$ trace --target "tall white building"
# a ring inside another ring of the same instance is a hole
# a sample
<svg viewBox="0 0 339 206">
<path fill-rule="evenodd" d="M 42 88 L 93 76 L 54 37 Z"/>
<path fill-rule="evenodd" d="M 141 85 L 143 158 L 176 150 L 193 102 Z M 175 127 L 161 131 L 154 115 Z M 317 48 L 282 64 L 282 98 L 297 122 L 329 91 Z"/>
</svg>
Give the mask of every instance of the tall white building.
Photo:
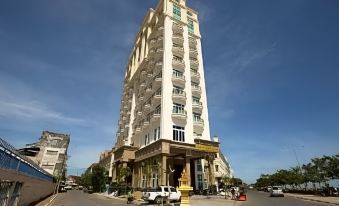
<svg viewBox="0 0 339 206">
<path fill-rule="evenodd" d="M 121 104 L 119 126 L 116 136 L 117 140 L 115 145 L 113 167 L 113 181 L 118 181 L 119 171 L 124 167 L 130 167 L 132 172 L 131 184 L 135 187 L 154 187 L 167 184 L 177 186 L 182 170 L 186 169 L 191 178 L 191 185 L 195 184 L 197 176 L 194 168 L 195 160 L 202 158 L 212 162 L 219 150 L 219 143 L 211 141 L 209 123 L 201 42 L 201 36 L 199 28 L 198 13 L 192 9 L 186 6 L 186 0 L 160 0 L 156 8 L 148 11 L 137 34 L 132 52 L 127 63 Z M 208 167 L 210 174 L 214 174 L 213 167 Z M 210 177 L 211 185 L 214 177 Z"/>
</svg>

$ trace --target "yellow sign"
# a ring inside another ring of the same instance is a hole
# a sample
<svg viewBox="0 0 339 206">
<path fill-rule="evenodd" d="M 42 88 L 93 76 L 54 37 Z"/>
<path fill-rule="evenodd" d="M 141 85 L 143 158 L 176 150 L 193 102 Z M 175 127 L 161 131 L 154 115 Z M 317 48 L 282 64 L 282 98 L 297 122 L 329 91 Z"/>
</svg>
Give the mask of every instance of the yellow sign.
<svg viewBox="0 0 339 206">
<path fill-rule="evenodd" d="M 197 144 L 195 145 L 196 149 L 197 149 L 201 151 L 208 152 L 215 152 L 215 153 L 219 152 L 219 147 L 214 146 L 210 145 L 202 144 Z"/>
</svg>

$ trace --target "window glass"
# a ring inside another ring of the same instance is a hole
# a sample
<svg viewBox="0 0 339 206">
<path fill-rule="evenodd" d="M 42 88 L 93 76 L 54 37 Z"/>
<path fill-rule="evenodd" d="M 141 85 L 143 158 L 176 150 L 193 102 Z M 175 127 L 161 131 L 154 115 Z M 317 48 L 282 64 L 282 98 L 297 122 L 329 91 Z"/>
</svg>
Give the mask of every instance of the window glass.
<svg viewBox="0 0 339 206">
<path fill-rule="evenodd" d="M 194 24 L 192 19 L 190 18 L 188 18 L 188 32 L 193 33 L 194 33 Z"/>
<path fill-rule="evenodd" d="M 173 14 L 174 18 L 179 19 L 177 20 L 181 20 L 181 10 L 180 6 L 179 6 L 175 4 L 173 4 Z"/>
<path fill-rule="evenodd" d="M 173 140 L 176 141 L 185 142 L 185 128 L 183 127 L 173 125 Z"/>
</svg>

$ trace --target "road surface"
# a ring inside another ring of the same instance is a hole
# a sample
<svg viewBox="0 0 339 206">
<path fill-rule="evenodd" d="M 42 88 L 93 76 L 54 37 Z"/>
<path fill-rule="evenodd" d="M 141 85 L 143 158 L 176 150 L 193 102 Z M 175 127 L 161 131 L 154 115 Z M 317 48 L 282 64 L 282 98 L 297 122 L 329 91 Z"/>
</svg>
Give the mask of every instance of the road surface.
<svg viewBox="0 0 339 206">
<path fill-rule="evenodd" d="M 329 204 L 310 201 L 307 201 L 290 197 L 284 196 L 286 197 L 271 197 L 270 198 L 269 193 L 263 192 L 250 191 L 247 195 L 249 200 L 239 205 L 246 206 L 324 206 Z"/>
</svg>

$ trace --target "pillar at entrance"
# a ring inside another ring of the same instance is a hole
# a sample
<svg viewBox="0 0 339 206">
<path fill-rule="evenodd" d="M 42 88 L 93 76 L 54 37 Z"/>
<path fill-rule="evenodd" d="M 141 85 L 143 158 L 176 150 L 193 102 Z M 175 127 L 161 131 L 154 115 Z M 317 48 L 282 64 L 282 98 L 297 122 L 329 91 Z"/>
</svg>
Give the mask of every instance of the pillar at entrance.
<svg viewBox="0 0 339 206">
<path fill-rule="evenodd" d="M 190 158 L 188 157 L 187 156 L 185 160 L 186 162 L 186 166 L 185 164 L 186 168 L 186 172 L 188 180 L 188 185 L 191 185 L 191 178 L 190 173 L 191 175 L 190 168 Z"/>
<path fill-rule="evenodd" d="M 167 157 L 164 155 L 163 157 L 162 155 L 161 171 L 162 172 L 161 179 L 161 185 L 168 185 L 168 179 L 167 181 L 168 176 L 167 171 Z"/>
</svg>

